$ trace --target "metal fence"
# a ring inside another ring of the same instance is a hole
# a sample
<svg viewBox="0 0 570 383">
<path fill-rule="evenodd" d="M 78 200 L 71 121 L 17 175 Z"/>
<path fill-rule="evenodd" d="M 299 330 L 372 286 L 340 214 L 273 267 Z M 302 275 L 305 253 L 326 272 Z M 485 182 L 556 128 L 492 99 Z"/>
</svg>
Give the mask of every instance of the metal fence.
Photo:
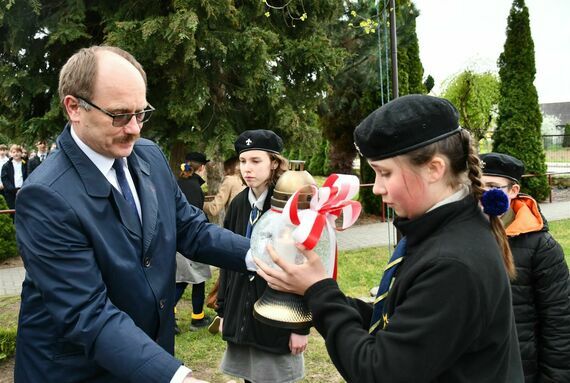
<svg viewBox="0 0 570 383">
<path fill-rule="evenodd" d="M 542 138 L 546 156 L 546 161 L 549 168 L 564 167 L 570 167 L 570 135 L 543 135 Z"/>
</svg>

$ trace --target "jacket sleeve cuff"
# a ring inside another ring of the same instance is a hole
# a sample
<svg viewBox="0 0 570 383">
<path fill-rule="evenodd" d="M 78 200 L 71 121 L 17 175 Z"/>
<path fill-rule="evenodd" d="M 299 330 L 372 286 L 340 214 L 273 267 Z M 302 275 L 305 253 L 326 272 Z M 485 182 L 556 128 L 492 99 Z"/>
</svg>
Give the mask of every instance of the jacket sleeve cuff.
<svg viewBox="0 0 570 383">
<path fill-rule="evenodd" d="M 320 281 L 314 284 L 307 289 L 304 295 L 305 301 L 310 309 L 312 303 L 319 299 L 319 298 L 324 291 L 331 289 L 339 289 L 337 282 L 333 278 L 328 278 Z"/>
</svg>

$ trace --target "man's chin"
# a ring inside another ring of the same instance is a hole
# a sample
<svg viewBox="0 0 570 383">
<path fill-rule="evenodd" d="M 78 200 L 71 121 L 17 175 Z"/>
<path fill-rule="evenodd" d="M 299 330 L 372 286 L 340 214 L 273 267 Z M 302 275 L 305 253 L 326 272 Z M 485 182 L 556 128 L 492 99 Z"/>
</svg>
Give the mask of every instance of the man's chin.
<svg viewBox="0 0 570 383">
<path fill-rule="evenodd" d="M 132 153 L 134 146 L 134 142 L 126 144 L 117 144 L 116 146 L 116 150 L 114 150 L 115 156 L 114 155 L 115 158 L 122 157 L 127 157 Z"/>
</svg>

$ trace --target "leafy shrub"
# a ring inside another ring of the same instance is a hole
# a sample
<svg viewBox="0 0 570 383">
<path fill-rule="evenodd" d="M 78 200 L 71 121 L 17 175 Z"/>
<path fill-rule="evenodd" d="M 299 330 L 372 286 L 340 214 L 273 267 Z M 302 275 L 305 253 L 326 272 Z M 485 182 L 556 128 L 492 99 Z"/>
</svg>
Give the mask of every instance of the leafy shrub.
<svg viewBox="0 0 570 383">
<path fill-rule="evenodd" d="M 11 357 L 15 353 L 16 343 L 16 329 L 14 328 L 8 329 L 4 329 L 0 328 L 0 361 Z"/>
<path fill-rule="evenodd" d="M 320 144 L 313 153 L 311 160 L 307 169 L 312 175 L 320 175 L 324 176 L 328 175 L 327 169 L 328 167 L 328 146 L 327 141 L 323 139 Z"/>
<path fill-rule="evenodd" d="M 381 196 L 374 195 L 372 191 L 372 187 L 361 187 L 359 193 L 359 200 L 362 205 L 363 211 L 369 214 L 373 214 L 380 215 L 382 207 L 382 201 Z M 362 184 L 373 184 L 375 179 L 375 174 L 373 170 L 365 159 L 361 157 L 360 166 L 360 175 L 361 173 L 360 182 Z"/>
<path fill-rule="evenodd" d="M 16 241 L 15 232 L 15 228 L 12 220 L 12 216 L 8 214 L 0 214 L 0 261 L 8 258 L 13 257 L 18 255 Z M 8 209 L 8 207 L 3 196 L 0 196 L 0 210 L 4 210 Z"/>
</svg>

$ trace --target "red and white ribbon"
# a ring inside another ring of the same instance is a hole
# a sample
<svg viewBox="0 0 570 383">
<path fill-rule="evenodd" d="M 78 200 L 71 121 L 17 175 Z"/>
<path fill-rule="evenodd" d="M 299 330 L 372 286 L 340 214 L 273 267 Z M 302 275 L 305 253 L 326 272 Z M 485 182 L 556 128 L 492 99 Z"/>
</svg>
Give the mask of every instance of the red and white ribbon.
<svg viewBox="0 0 570 383">
<path fill-rule="evenodd" d="M 330 257 L 333 263 L 332 277 L 336 279 L 337 273 L 337 251 L 335 230 L 344 230 L 354 224 L 362 210 L 359 202 L 351 200 L 359 191 L 359 180 L 355 175 L 333 174 L 327 178 L 321 188 L 311 185 L 312 195 L 309 209 L 298 209 L 298 199 L 301 191 L 298 191 L 290 197 L 282 212 L 284 219 L 290 224 L 296 226 L 292 234 L 296 242 L 301 243 L 306 249 L 313 249 L 317 244 L 326 226 L 330 241 Z M 343 223 L 341 228 L 336 227 L 335 220 L 343 214 Z"/>
</svg>

